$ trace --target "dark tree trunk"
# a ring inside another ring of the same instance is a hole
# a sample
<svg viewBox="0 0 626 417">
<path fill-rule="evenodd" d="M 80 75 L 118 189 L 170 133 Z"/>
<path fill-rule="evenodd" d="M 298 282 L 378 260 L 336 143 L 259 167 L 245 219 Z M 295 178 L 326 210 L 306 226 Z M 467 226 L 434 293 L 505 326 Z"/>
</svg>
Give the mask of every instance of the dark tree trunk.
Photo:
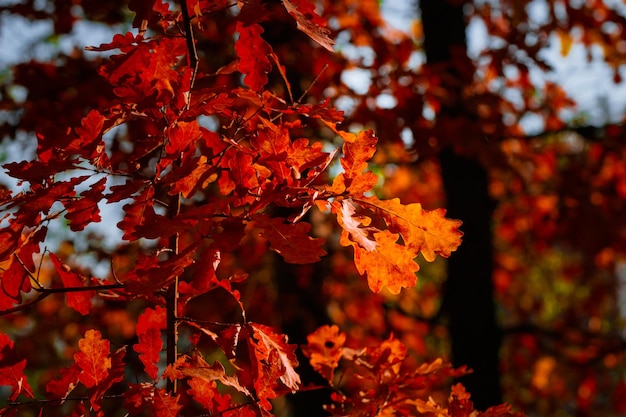
<svg viewBox="0 0 626 417">
<path fill-rule="evenodd" d="M 459 155 L 448 146 L 440 155 L 444 187 L 447 198 L 448 217 L 463 220 L 464 238 L 459 250 L 452 255 L 448 263 L 448 276 L 442 305 L 448 318 L 452 352 L 452 361 L 455 366 L 468 365 L 474 372 L 460 380 L 468 390 L 477 409 L 484 409 L 502 402 L 499 374 L 500 333 L 495 318 L 492 279 L 493 262 L 491 224 L 493 204 L 488 194 L 488 178 L 484 168 L 477 160 Z M 444 0 L 421 0 L 420 6 L 425 38 L 425 53 L 428 64 L 439 73 L 445 71 L 449 83 L 446 87 L 452 96 L 443 105 L 437 120 L 436 132 L 452 132 L 451 125 L 464 126 L 469 122 L 459 120 L 467 117 L 461 98 L 461 88 L 471 80 L 471 67 L 466 54 L 465 23 L 461 2 L 448 3 Z M 440 137 L 440 143 L 451 143 L 455 139 Z M 463 132 L 456 132 L 459 137 L 465 136 Z"/>
</svg>

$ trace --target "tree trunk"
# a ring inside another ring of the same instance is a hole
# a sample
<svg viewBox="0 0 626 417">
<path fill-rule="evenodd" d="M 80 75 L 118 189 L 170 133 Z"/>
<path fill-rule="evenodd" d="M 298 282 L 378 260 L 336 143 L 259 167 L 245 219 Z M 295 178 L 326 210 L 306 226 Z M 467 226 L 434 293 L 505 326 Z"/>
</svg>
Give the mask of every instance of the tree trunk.
<svg viewBox="0 0 626 417">
<path fill-rule="evenodd" d="M 449 321 L 453 366 L 465 365 L 474 370 L 472 374 L 460 379 L 470 393 L 477 409 L 484 409 L 502 402 L 499 374 L 500 333 L 495 318 L 492 278 L 493 262 L 491 224 L 493 205 L 488 193 L 488 178 L 484 168 L 477 160 L 459 155 L 448 146 L 440 155 L 443 181 L 447 199 L 448 217 L 463 220 L 464 240 L 457 252 L 453 253 L 448 263 L 448 275 L 442 304 Z M 449 84 L 446 91 L 452 95 L 443 104 L 437 119 L 436 132 L 451 132 L 450 126 L 467 126 L 467 121 L 458 123 L 460 119 L 469 117 L 463 108 L 461 90 L 471 79 L 470 64 L 466 54 L 465 23 L 462 2 L 449 3 L 443 0 L 421 0 L 420 6 L 425 38 L 424 43 L 427 63 L 439 74 L 444 71 Z M 451 138 L 440 137 L 440 143 L 448 143 Z M 456 132 L 461 136 L 465 132 Z"/>
</svg>

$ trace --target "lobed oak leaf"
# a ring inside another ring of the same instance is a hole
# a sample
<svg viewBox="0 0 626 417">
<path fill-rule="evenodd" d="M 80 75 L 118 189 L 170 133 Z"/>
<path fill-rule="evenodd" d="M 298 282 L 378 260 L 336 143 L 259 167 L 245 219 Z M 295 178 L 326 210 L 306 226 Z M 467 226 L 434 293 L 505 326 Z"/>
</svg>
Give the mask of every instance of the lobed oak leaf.
<svg viewBox="0 0 626 417">
<path fill-rule="evenodd" d="M 30 191 L 24 194 L 19 198 L 14 199 L 13 203 L 20 206 L 16 214 L 16 221 L 28 226 L 35 226 L 39 225 L 39 215 L 49 213 L 54 203 L 72 198 L 76 195 L 75 186 L 90 178 L 87 176 L 79 176 L 66 181 L 60 181 L 52 183 L 38 184 L 33 184 Z"/>
<path fill-rule="evenodd" d="M 22 292 L 29 292 L 32 287 L 28 276 L 19 262 L 11 260 L 10 265 L 6 270 L 0 272 L 0 310 L 4 310 L 9 308 L 22 301 Z"/>
<path fill-rule="evenodd" d="M 203 134 L 197 121 L 198 120 L 186 121 L 179 120 L 173 127 L 167 130 L 167 141 L 165 149 L 166 154 L 176 156 L 183 152 L 191 147 L 194 147 L 195 142 L 202 138 Z"/>
<path fill-rule="evenodd" d="M 18 185 L 24 181 L 28 181 L 32 183 L 40 183 L 60 172 L 77 168 L 77 161 L 73 159 L 69 158 L 59 161 L 60 160 L 42 161 L 44 160 L 12 162 L 2 165 L 8 175 L 19 180 Z"/>
<path fill-rule="evenodd" d="M 118 185 L 113 185 L 109 188 L 111 193 L 104 195 L 104 197 L 108 203 L 112 203 L 119 202 L 125 199 L 130 198 L 145 187 L 146 189 L 151 187 L 146 187 L 150 182 L 146 180 L 142 180 L 128 179 L 124 184 Z"/>
<path fill-rule="evenodd" d="M 335 325 L 330 326 L 326 325 L 319 328 L 307 336 L 307 345 L 303 346 L 303 352 L 308 358 L 313 369 L 326 379 L 333 386 L 334 373 L 343 355 L 343 349 L 346 339 L 345 333 L 339 331 L 339 327 Z"/>
<path fill-rule="evenodd" d="M 89 190 L 83 191 L 79 197 L 65 201 L 64 205 L 67 211 L 65 215 L 69 222 L 70 231 L 80 231 L 84 229 L 87 224 L 100 222 L 101 218 L 98 204 L 103 198 L 103 193 L 107 179 L 103 177 L 91 186 Z"/>
<path fill-rule="evenodd" d="M 293 391 L 298 390 L 301 382 L 300 377 L 295 370 L 298 364 L 295 353 L 296 345 L 288 345 L 287 336 L 275 333 L 271 327 L 255 323 L 249 323 L 253 330 L 253 334 L 257 342 L 255 345 L 255 351 L 259 360 L 266 358 L 274 350 L 277 352 L 279 361 L 283 372 L 280 379 L 285 385 Z"/>
<path fill-rule="evenodd" d="M 231 376 L 227 374 L 222 364 L 217 361 L 211 366 L 203 357 L 196 355 L 190 356 L 188 355 L 182 355 L 176 362 L 173 367 L 176 373 L 183 377 L 202 380 L 207 382 L 218 381 L 225 385 L 235 389 L 239 392 L 249 397 L 253 397 L 250 391 L 240 383 L 236 376 Z M 168 370 L 169 375 L 174 376 L 171 369 Z"/>
<path fill-rule="evenodd" d="M 166 310 L 158 305 L 155 309 L 147 308 L 139 317 L 136 329 L 138 339 L 138 343 L 133 345 L 133 350 L 139 354 L 139 359 L 143 364 L 146 372 L 153 380 L 157 380 L 157 373 L 158 369 L 156 365 L 159 363 L 161 350 L 163 345 L 161 335 L 161 331 L 166 328 Z"/>
<path fill-rule="evenodd" d="M 338 223 L 343 229 L 340 239 L 340 243 L 344 246 L 349 246 L 351 242 L 356 242 L 359 246 L 368 251 L 373 251 L 377 249 L 378 243 L 370 236 L 378 229 L 365 225 L 365 219 L 362 215 L 360 218 L 354 217 L 355 213 L 355 207 L 349 199 L 345 199 L 340 202 L 333 202 L 332 205 L 336 212 Z M 371 220 L 368 218 L 367 223 Z"/>
<path fill-rule="evenodd" d="M 113 36 L 112 42 L 108 43 L 101 44 L 97 47 L 93 46 L 86 46 L 84 50 L 93 51 L 99 51 L 97 52 L 108 51 L 114 49 L 119 49 L 123 52 L 128 52 L 130 47 L 143 41 L 143 35 L 139 34 L 135 36 L 132 32 L 128 32 L 124 35 L 118 33 Z"/>
<path fill-rule="evenodd" d="M 68 306 L 72 308 L 83 316 L 89 314 L 92 306 L 92 299 L 97 293 L 93 290 L 85 290 L 83 291 L 69 291 L 65 293 Z M 63 264 L 60 260 L 54 253 L 50 253 L 50 258 L 54 266 L 62 281 L 65 288 L 77 288 L 84 287 L 85 283 L 81 279 L 79 275 L 71 271 L 67 265 Z"/>
<path fill-rule="evenodd" d="M 217 411 L 214 406 L 213 399 L 219 394 L 217 390 L 217 383 L 214 381 L 208 381 L 198 378 L 190 378 L 186 383 L 190 386 L 186 393 L 189 395 L 204 408 L 213 414 Z"/>
<path fill-rule="evenodd" d="M 171 184 L 168 194 L 173 195 L 180 193 L 185 198 L 190 198 L 196 191 L 207 188 L 209 184 L 213 183 L 218 179 L 217 168 L 213 165 L 208 163 L 208 159 L 205 155 L 201 155 L 193 159 L 187 163 L 183 163 L 180 168 L 174 167 L 171 172 L 167 177 L 168 182 L 174 180 Z"/>
<path fill-rule="evenodd" d="M 99 71 L 102 76 L 107 79 L 109 83 L 115 86 L 114 93 L 120 98 L 134 102 L 142 102 L 156 93 L 157 101 L 162 102 L 168 100 L 175 95 L 174 86 L 181 85 L 181 74 L 175 70 L 180 57 L 186 53 L 184 37 L 159 37 L 139 44 L 134 48 L 123 54 L 111 56 L 109 63 L 101 67 Z"/>
<path fill-rule="evenodd" d="M 182 296 L 190 298 L 204 294 L 211 290 L 217 284 L 218 280 L 216 275 L 216 271 L 221 259 L 221 254 L 219 250 L 213 247 L 209 247 L 200 252 L 194 267 L 192 278 L 189 282 L 183 281 L 179 282 L 179 291 Z"/>
<path fill-rule="evenodd" d="M 220 191 L 223 195 L 227 195 L 236 190 L 243 190 L 247 194 L 248 190 L 255 190 L 259 185 L 257 177 L 257 172 L 253 164 L 253 157 L 249 153 L 238 150 L 234 152 L 227 152 L 223 159 L 222 165 L 226 165 L 227 170 L 223 171 L 218 180 Z"/>
<path fill-rule="evenodd" d="M 95 167 L 106 169 L 112 167 L 105 149 L 105 144 L 102 138 L 103 129 L 105 118 L 98 110 L 91 110 L 86 116 L 81 119 L 81 125 L 74 129 L 76 136 L 72 141 L 63 147 L 62 156 L 75 153 L 90 161 Z"/>
<path fill-rule="evenodd" d="M 239 34 L 239 38 L 235 45 L 235 51 L 239 58 L 238 69 L 244 76 L 244 83 L 254 91 L 261 91 L 268 81 L 267 75 L 271 70 L 272 66 L 270 61 L 268 55 L 272 53 L 272 47 L 260 36 L 264 31 L 260 25 L 255 23 L 246 26 L 243 22 L 238 21 L 236 29 Z"/>
<path fill-rule="evenodd" d="M 30 398 L 34 398 L 34 393 L 28 382 L 27 378 L 24 372 L 27 363 L 26 359 L 20 359 L 17 355 L 13 341 L 6 334 L 0 333 L 0 386 L 7 386 L 11 387 L 11 392 L 8 398 L 9 401 L 15 401 L 20 394 Z"/>
<path fill-rule="evenodd" d="M 321 256 L 325 255 L 326 251 L 323 249 L 324 239 L 311 237 L 308 233 L 311 229 L 311 225 L 307 223 L 291 223 L 280 217 L 272 218 L 266 215 L 255 215 L 253 218 L 252 227 L 260 229 L 260 236 L 268 240 L 270 244 L 270 249 L 281 255 L 287 263 L 301 264 L 313 263 L 319 261 Z"/>
<path fill-rule="evenodd" d="M 123 360 L 126 352 L 126 347 L 124 346 L 108 356 L 112 363 L 107 376 L 102 380 L 98 384 L 92 391 L 90 398 L 90 405 L 98 417 L 104 417 L 104 413 L 102 407 L 102 401 L 106 393 L 113 385 L 115 383 L 122 381 L 124 378 L 125 364 Z"/>
<path fill-rule="evenodd" d="M 125 289 L 131 294 L 143 295 L 152 294 L 162 289 L 170 284 L 174 279 L 182 274 L 186 267 L 194 263 L 193 252 L 198 242 L 196 242 L 188 247 L 179 254 L 171 257 L 166 260 L 160 260 L 157 254 L 139 257 L 133 270 L 129 271 L 122 279 L 125 285 Z"/>
<path fill-rule="evenodd" d="M 451 220 L 444 217 L 446 212 L 443 208 L 430 211 L 424 210 L 419 203 L 403 205 L 399 199 L 381 200 L 375 197 L 363 197 L 356 200 L 370 206 L 374 212 L 384 218 L 390 230 L 401 233 L 406 246 L 422 253 L 425 259 L 430 262 L 434 261 L 437 255 L 444 257 L 449 257 L 453 251 L 457 249 L 461 242 L 462 232 L 458 230 L 461 224 L 460 220 Z"/>
<path fill-rule="evenodd" d="M 283 5 L 292 17 L 296 20 L 297 28 L 309 36 L 313 40 L 330 52 L 334 52 L 333 46 L 335 43 L 329 36 L 331 31 L 326 28 L 326 21 L 315 12 L 315 6 L 310 0 L 283 0 Z"/>
<path fill-rule="evenodd" d="M 72 366 L 60 369 L 60 377 L 57 379 L 51 379 L 46 385 L 46 392 L 50 393 L 50 398 L 57 399 L 66 399 L 68 395 L 72 392 L 79 382 L 79 377 L 81 372 L 81 368 L 77 364 L 73 364 Z"/>
<path fill-rule="evenodd" d="M 129 384 L 129 389 L 123 393 L 124 401 L 124 406 L 131 415 L 147 415 L 157 417 L 175 417 L 179 415 L 183 405 L 179 403 L 179 396 L 174 396 L 170 395 L 162 388 L 158 388 L 149 383 L 142 383 L 140 384 Z"/>
<path fill-rule="evenodd" d="M 374 132 L 370 130 L 358 132 L 356 139 L 352 142 L 344 142 L 343 149 L 344 156 L 340 159 L 340 163 L 344 171 L 344 175 L 346 179 L 346 183 L 349 187 L 350 183 L 348 180 L 352 180 L 362 174 L 368 167 L 368 162 L 372 157 L 376 151 L 377 138 L 374 136 Z"/>
<path fill-rule="evenodd" d="M 112 363 L 111 357 L 109 356 L 110 348 L 110 342 L 106 339 L 102 339 L 102 334 L 97 330 L 91 329 L 86 331 L 84 338 L 79 340 L 78 345 L 80 351 L 74 354 L 74 359 L 76 364 L 81 370 L 79 377 L 79 381 L 88 388 L 96 386 L 106 379 L 109 375 Z"/>
<path fill-rule="evenodd" d="M 252 366 L 253 381 L 256 393 L 261 409 L 269 411 L 272 407 L 270 400 L 283 393 L 290 392 L 295 392 L 299 389 L 301 381 L 295 369 L 298 363 L 295 353 L 296 346 L 287 344 L 287 336 L 276 334 L 270 327 L 254 323 L 249 324 L 253 336 L 247 339 L 254 360 Z M 279 379 L 285 387 L 279 384 Z"/>
<path fill-rule="evenodd" d="M 371 290 L 377 293 L 386 287 L 392 294 L 398 294 L 402 288 L 409 288 L 414 286 L 417 280 L 416 273 L 419 269 L 419 265 L 414 261 L 415 253 L 406 246 L 398 244 L 399 235 L 385 230 L 373 234 L 378 249 L 370 251 L 353 242 L 355 264 L 359 273 L 367 276 L 368 284 Z"/>
</svg>

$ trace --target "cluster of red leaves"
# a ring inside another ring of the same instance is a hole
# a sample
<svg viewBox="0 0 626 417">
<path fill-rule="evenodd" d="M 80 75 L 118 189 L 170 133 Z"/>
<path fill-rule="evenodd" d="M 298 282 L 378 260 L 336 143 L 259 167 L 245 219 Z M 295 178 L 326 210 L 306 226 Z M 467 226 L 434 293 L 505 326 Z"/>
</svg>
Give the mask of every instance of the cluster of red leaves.
<svg viewBox="0 0 626 417">
<path fill-rule="evenodd" d="M 304 264 L 318 261 L 325 253 L 323 239 L 310 236 L 311 225 L 303 219 L 310 209 L 333 210 L 342 229 L 341 245 L 353 247 L 357 271 L 368 278 L 369 287 L 377 293 L 386 288 L 395 293 L 416 283 L 417 254 L 432 262 L 437 254 L 447 258 L 460 244 L 459 222 L 444 218 L 445 210 L 426 211 L 418 204 L 403 205 L 399 200 L 381 200 L 371 192 L 378 178 L 366 169 L 376 150 L 377 139 L 371 130 L 352 134 L 337 129 L 343 115 L 326 102 L 315 104 L 290 103 L 268 89 L 268 74 L 275 69 L 290 88 L 277 56 L 263 36 L 264 4 L 260 1 L 241 2 L 239 13 L 232 16 L 237 34 L 232 61 L 214 73 L 195 73 L 185 62 L 192 62 L 185 36 L 167 35 L 184 23 L 181 14 L 162 1 L 131 4 L 139 34 L 116 35 L 111 42 L 90 49 L 94 51 L 119 50 L 98 71 L 110 85 L 112 99 L 85 114 L 78 126 L 68 129 L 44 124 L 38 132 L 36 160 L 8 163 L 4 169 L 24 187 L 22 192 L 0 194 L 0 207 L 5 213 L 0 240 L 1 283 L 0 310 L 7 314 L 56 292 L 65 292 L 68 306 L 87 316 L 98 293 L 121 301 L 144 300 L 155 307 L 143 309 L 136 326 L 137 343 L 132 346 L 147 376 L 144 382 L 132 383 L 125 379 L 126 346 L 111 352 L 111 343 L 99 330 L 89 329 L 80 340 L 72 363 L 44 385 L 50 400 L 69 401 L 76 389 L 87 393 L 88 402 L 75 402 L 71 415 L 81 415 L 88 406 L 96 416 L 104 415 L 103 403 L 114 384 L 124 384 L 123 404 L 130 414 L 175 415 L 192 403 L 211 413 L 227 415 L 271 415 L 273 398 L 301 389 L 294 349 L 285 336 L 263 325 L 247 322 L 241 296 L 233 284 L 245 280 L 245 274 L 219 275 L 220 254 L 234 251 L 245 241 L 259 241 L 290 263 Z M 99 203 L 123 203 L 123 218 L 118 224 L 124 244 L 147 244 L 128 269 L 103 279 L 87 278 L 67 265 L 59 254 L 40 252 L 52 220 L 64 217 L 71 231 L 78 232 L 101 220 Z M 399 394 L 408 378 L 422 378 L 436 371 L 445 376 L 456 375 L 437 364 L 407 374 L 400 364 L 406 352 L 391 338 L 377 350 L 351 351 L 350 359 Z M 193 349 L 161 369 L 162 331 L 173 332 L 166 320 L 166 289 L 177 288 L 176 326 L 184 325 L 194 346 L 204 334 L 225 359 L 208 361 L 200 349 Z M 188 301 L 218 289 L 230 294 L 241 309 L 243 322 L 217 325 L 185 316 Z M 300 30 L 328 50 L 334 44 L 310 1 L 286 0 L 281 4 Z M 13 360 L 15 348 L 6 335 L 2 335 L 1 382 L 12 387 L 11 400 L 34 395 L 24 375 L 26 360 Z M 343 171 L 329 185 L 326 172 L 337 151 L 325 152 L 322 144 L 300 136 L 314 125 L 329 126 L 344 142 L 339 162 Z M 187 4 L 197 17 L 210 18 L 215 5 L 202 1 Z M 56 274 L 49 287 L 39 279 L 39 267 L 44 261 L 52 264 Z M 106 137 L 124 126 L 132 139 L 124 147 Z M 145 24 L 156 19 L 165 34 L 145 38 Z M 246 87 L 220 82 L 220 74 L 241 74 Z M 185 384 L 186 389 L 165 391 L 157 382 L 167 379 Z M 220 127 L 210 130 L 201 121 L 204 117 L 219 120 Z M 272 216 L 277 207 L 291 209 L 291 216 Z M 20 405 L 12 404 L 4 412 L 16 415 Z"/>
<path fill-rule="evenodd" d="M 480 417 L 521 417 L 522 414 L 514 412 L 506 405 L 492 407 L 483 412 L 475 410 L 468 394 L 461 384 L 453 385 L 446 408 L 429 396 L 433 387 L 439 385 L 447 378 L 460 376 L 467 373 L 466 368 L 454 369 L 440 359 L 414 367 L 407 366 L 408 352 L 404 344 L 392 336 L 377 346 L 354 349 L 346 346 L 346 335 L 336 326 L 323 326 L 308 336 L 308 343 L 303 349 L 314 369 L 328 381 L 335 390 L 332 396 L 333 403 L 325 408 L 331 415 L 342 416 L 388 416 L 433 415 L 443 417 L 463 417 L 467 416 Z"/>
</svg>

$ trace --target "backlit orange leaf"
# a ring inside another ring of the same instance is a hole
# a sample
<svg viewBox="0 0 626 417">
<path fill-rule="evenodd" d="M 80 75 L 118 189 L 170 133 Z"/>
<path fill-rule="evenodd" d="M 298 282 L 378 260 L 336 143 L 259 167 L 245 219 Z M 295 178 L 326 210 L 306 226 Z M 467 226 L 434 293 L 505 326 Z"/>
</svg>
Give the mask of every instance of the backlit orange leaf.
<svg viewBox="0 0 626 417">
<path fill-rule="evenodd" d="M 357 244 L 353 244 L 355 264 L 359 273 L 367 276 L 368 284 L 372 291 L 379 292 L 384 288 L 395 294 L 399 293 L 402 288 L 409 288 L 415 285 L 418 279 L 415 274 L 419 269 L 419 265 L 414 261 L 415 253 L 406 246 L 398 244 L 399 235 L 385 230 L 373 234 L 377 247 L 375 251 L 368 251 Z"/>
<path fill-rule="evenodd" d="M 452 251 L 456 250 L 461 242 L 462 232 L 458 230 L 461 224 L 459 220 L 452 220 L 445 218 L 445 209 L 438 209 L 430 211 L 424 210 L 419 203 L 404 205 L 398 199 L 380 200 L 375 197 L 364 197 L 354 201 L 367 204 L 375 213 L 385 219 L 390 230 L 401 234 L 406 246 L 417 252 L 421 252 L 426 260 L 430 262 L 434 261 L 436 256 L 449 257 Z"/>
<path fill-rule="evenodd" d="M 283 0 L 283 5 L 296 21 L 298 29 L 307 34 L 313 40 L 329 51 L 334 52 L 333 46 L 335 43 L 329 36 L 330 30 L 325 27 L 325 20 L 316 14 L 314 4 L 307 0 Z"/>
<path fill-rule="evenodd" d="M 78 345 L 80 351 L 74 354 L 74 358 L 75 362 L 81 370 L 79 377 L 79 381 L 84 384 L 87 388 L 91 388 L 97 385 L 108 377 L 112 362 L 109 356 L 110 348 L 110 342 L 102 337 L 101 333 L 97 330 L 90 329 L 86 331 L 84 338 L 79 340 Z"/>
<path fill-rule="evenodd" d="M 309 359 L 311 366 L 328 381 L 332 384 L 335 371 L 343 354 L 343 349 L 346 339 L 345 333 L 341 332 L 336 325 L 330 326 L 326 325 L 319 328 L 315 331 L 307 336 L 307 345 L 303 346 L 303 351 Z"/>
</svg>

